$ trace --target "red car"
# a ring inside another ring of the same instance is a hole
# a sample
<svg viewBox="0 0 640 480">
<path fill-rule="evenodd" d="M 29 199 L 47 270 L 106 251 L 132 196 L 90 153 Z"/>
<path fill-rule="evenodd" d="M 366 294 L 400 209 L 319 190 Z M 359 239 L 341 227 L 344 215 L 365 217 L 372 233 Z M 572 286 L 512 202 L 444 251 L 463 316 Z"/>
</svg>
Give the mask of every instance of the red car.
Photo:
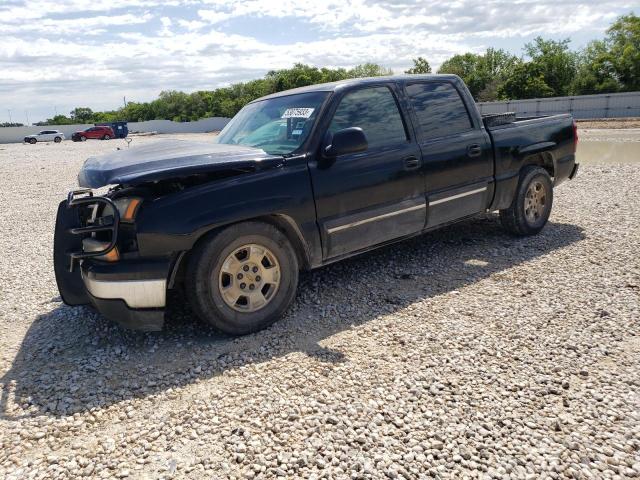
<svg viewBox="0 0 640 480">
<path fill-rule="evenodd" d="M 74 132 L 71 137 L 73 141 L 85 141 L 88 139 L 95 139 L 108 140 L 115 137 L 115 135 L 112 128 L 108 126 L 95 126 L 87 129 L 83 131 Z"/>
</svg>

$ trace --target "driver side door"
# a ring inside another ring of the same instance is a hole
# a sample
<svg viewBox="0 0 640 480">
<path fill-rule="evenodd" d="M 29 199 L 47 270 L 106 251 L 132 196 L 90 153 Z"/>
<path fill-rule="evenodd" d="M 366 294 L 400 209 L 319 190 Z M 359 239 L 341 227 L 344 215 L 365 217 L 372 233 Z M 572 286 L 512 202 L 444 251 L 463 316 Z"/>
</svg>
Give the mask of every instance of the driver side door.
<svg viewBox="0 0 640 480">
<path fill-rule="evenodd" d="M 380 84 L 347 91 L 339 98 L 327 130 L 326 138 L 330 138 L 333 133 L 344 128 L 357 127 L 362 129 L 367 139 L 368 147 L 365 151 L 341 155 L 328 159 L 319 154 L 316 159 L 309 163 L 316 204 L 317 219 L 321 233 L 324 260 L 355 252 L 421 231 L 425 225 L 426 217 L 425 184 L 421 166 L 421 156 L 420 151 L 400 108 L 395 84 Z"/>
</svg>

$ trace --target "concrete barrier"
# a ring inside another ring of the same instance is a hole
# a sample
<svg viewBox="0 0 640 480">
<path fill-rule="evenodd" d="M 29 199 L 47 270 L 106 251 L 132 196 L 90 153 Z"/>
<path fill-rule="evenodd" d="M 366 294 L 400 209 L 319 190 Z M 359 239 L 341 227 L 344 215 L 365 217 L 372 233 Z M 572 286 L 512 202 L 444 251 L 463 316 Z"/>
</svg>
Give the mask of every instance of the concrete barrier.
<svg viewBox="0 0 640 480">
<path fill-rule="evenodd" d="M 230 118 L 220 117 L 213 117 L 191 122 L 175 122 L 168 120 L 155 120 L 140 122 L 129 122 L 128 127 L 130 132 L 184 133 L 203 133 L 221 130 L 229 122 Z M 0 127 L 0 143 L 13 143 L 22 142 L 25 136 L 37 133 L 43 130 L 57 130 L 61 131 L 65 134 L 66 138 L 70 139 L 73 132 L 86 129 L 94 125 L 92 124 L 78 124 L 74 125 L 60 125 L 38 126 L 12 127 Z"/>
<path fill-rule="evenodd" d="M 571 113 L 575 119 L 617 118 L 640 117 L 640 92 L 626 92 L 622 93 L 575 96 L 569 97 L 558 97 L 518 100 L 490 102 L 481 102 L 477 104 L 482 114 L 514 112 L 519 116 L 530 116 L 551 115 L 561 113 Z"/>
</svg>

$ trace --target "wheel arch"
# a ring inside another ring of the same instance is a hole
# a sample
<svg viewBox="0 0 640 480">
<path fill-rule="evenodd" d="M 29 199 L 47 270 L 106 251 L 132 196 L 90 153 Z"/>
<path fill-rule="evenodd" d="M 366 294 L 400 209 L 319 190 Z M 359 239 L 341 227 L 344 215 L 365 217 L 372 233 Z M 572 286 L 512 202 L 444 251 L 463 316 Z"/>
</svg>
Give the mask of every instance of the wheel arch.
<svg viewBox="0 0 640 480">
<path fill-rule="evenodd" d="M 288 215 L 282 214 L 269 214 L 245 219 L 213 227 L 201 233 L 189 250 L 179 254 L 170 273 L 169 280 L 169 288 L 182 281 L 188 264 L 190 255 L 198 245 L 208 240 L 230 226 L 247 222 L 260 222 L 272 225 L 283 233 L 287 238 L 291 244 L 297 257 L 298 264 L 302 270 L 307 270 L 311 269 L 311 254 L 303 235 L 296 221 Z"/>
<path fill-rule="evenodd" d="M 553 179 L 555 177 L 556 165 L 556 161 L 554 155 L 549 151 L 544 151 L 526 156 L 523 160 L 520 170 L 521 171 L 528 166 L 534 165 L 539 166 L 545 169 Z"/>
</svg>

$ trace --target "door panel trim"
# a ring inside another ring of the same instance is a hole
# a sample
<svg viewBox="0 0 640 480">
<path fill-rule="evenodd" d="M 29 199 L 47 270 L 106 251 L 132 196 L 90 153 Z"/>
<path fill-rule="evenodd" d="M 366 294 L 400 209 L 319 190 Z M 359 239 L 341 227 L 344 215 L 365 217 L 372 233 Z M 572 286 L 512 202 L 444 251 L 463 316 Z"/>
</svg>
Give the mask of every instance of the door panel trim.
<svg viewBox="0 0 640 480">
<path fill-rule="evenodd" d="M 487 186 L 468 191 L 447 197 L 433 201 L 430 201 L 428 205 L 432 206 L 451 201 L 460 198 L 478 193 L 482 192 L 487 190 Z"/>
<path fill-rule="evenodd" d="M 331 234 L 342 230 L 354 227 L 375 221 L 394 216 L 420 209 L 426 209 L 426 202 L 421 203 L 421 204 L 406 208 L 367 218 L 358 221 L 352 222 L 327 229 L 327 233 Z"/>
</svg>

